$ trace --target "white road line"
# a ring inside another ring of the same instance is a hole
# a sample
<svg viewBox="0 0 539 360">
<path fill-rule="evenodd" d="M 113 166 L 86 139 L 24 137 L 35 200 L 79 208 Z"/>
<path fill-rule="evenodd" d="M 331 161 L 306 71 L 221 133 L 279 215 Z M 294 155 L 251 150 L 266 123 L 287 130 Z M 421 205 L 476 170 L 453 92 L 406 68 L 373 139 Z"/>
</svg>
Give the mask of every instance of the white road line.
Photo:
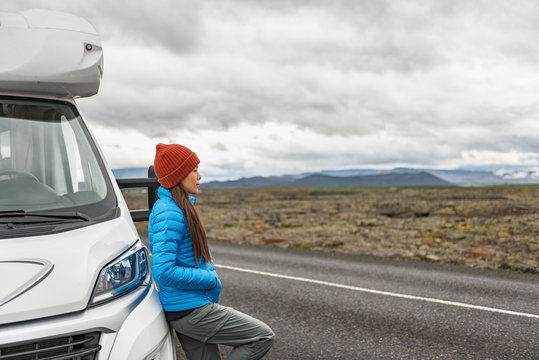
<svg viewBox="0 0 539 360">
<path fill-rule="evenodd" d="M 225 265 L 215 264 L 215 267 L 220 268 L 237 271 L 261 275 L 285 279 L 305 282 L 340 288 L 374 294 L 394 297 L 428 302 L 460 307 L 486 311 L 524 317 L 539 319 L 539 315 L 527 313 L 506 310 L 488 307 L 456 302 L 424 297 L 409 295 L 377 290 L 358 287 L 323 281 L 318 280 L 272 273 L 236 267 Z"/>
</svg>

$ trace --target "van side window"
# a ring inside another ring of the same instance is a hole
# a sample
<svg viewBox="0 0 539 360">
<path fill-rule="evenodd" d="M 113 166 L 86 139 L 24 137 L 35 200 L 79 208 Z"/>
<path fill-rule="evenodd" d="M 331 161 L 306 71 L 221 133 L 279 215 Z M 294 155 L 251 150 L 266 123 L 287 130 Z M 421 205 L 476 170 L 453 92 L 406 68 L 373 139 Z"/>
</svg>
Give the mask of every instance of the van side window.
<svg viewBox="0 0 539 360">
<path fill-rule="evenodd" d="M 7 163 L 11 161 L 11 135 L 9 130 L 5 130 L 7 131 L 1 131 L 0 134 L 0 169 L 8 168 Z"/>
</svg>

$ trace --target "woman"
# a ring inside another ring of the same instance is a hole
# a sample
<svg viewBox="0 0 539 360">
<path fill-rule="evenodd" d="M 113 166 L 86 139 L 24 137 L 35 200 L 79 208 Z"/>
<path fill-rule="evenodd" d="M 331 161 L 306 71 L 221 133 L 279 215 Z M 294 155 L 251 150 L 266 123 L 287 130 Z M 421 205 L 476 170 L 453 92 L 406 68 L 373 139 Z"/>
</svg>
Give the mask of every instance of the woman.
<svg viewBox="0 0 539 360">
<path fill-rule="evenodd" d="M 157 144 L 154 164 L 154 169 L 161 187 L 157 190 L 159 198 L 153 207 L 149 221 L 149 236 L 152 255 L 152 268 L 153 276 L 160 288 L 159 295 L 167 319 L 176 331 L 183 349 L 188 359 L 220 359 L 217 343 L 234 347 L 227 359 L 259 359 L 267 353 L 274 341 L 274 333 L 266 324 L 231 308 L 218 305 L 221 288 L 221 283 L 213 265 L 205 232 L 194 205 L 201 177 L 198 171 L 199 160 L 196 154 L 186 147 L 176 144 Z"/>
</svg>

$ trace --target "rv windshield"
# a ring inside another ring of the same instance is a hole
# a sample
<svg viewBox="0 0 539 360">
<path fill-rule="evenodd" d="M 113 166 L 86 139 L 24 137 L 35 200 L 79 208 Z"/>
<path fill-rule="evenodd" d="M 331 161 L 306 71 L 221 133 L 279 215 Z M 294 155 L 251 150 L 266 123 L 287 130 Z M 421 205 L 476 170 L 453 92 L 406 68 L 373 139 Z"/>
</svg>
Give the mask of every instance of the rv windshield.
<svg viewBox="0 0 539 360">
<path fill-rule="evenodd" d="M 92 219 L 107 217 L 116 207 L 116 199 L 97 150 L 75 107 L 67 101 L 33 100 L 11 97 L 0 97 L 0 214 L 40 212 L 42 214 L 83 214 L 83 218 Z"/>
</svg>

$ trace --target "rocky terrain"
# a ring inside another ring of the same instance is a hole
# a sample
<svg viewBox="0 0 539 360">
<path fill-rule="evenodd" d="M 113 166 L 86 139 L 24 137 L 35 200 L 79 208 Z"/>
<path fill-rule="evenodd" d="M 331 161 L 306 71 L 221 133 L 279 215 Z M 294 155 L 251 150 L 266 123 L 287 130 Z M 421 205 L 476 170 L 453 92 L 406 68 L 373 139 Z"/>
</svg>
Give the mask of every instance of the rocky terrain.
<svg viewBox="0 0 539 360">
<path fill-rule="evenodd" d="M 227 190 L 203 190 L 197 197 L 197 206 L 210 239 L 243 243 L 370 255 L 397 258 L 413 259 L 491 269 L 508 269 L 527 272 L 539 272 L 539 186 L 520 186 L 516 187 L 466 188 L 384 188 L 322 189 L 303 187 L 282 187 Z M 126 195 L 130 208 L 140 208 L 140 194 L 131 192 Z M 146 224 L 140 223 L 138 228 L 144 232 Z"/>
</svg>

